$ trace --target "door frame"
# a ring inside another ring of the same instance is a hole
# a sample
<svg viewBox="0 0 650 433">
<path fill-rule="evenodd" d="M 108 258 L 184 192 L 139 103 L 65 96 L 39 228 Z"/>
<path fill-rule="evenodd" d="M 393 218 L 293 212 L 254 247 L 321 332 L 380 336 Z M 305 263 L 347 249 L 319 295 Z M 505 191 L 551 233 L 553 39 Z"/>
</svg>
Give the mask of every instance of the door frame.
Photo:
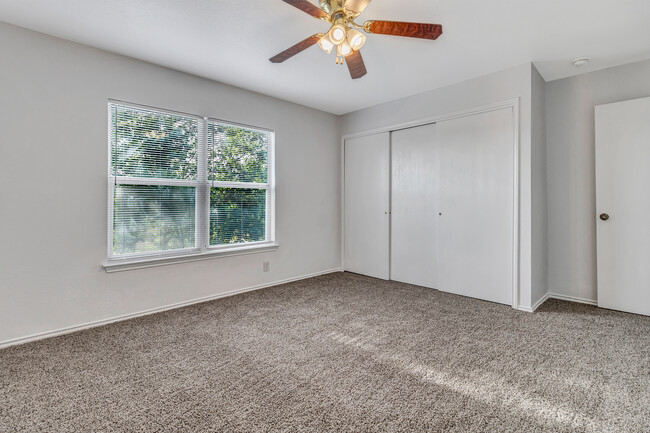
<svg viewBox="0 0 650 433">
<path fill-rule="evenodd" d="M 383 133 L 389 133 L 400 130 L 483 113 L 508 108 L 512 109 L 513 121 L 513 184 L 513 236 L 512 249 L 513 253 L 512 274 L 512 299 L 511 306 L 515 309 L 519 309 L 519 255 L 520 251 L 519 242 L 520 213 L 519 198 L 520 168 L 520 114 L 519 110 L 520 102 L 518 97 L 507 100 L 457 111 L 394 124 L 350 134 L 342 135 L 340 147 L 341 169 L 341 213 L 340 217 L 341 231 L 341 268 L 345 270 L 345 250 L 344 246 L 345 238 L 345 140 Z M 391 270 L 389 264 L 389 280 L 391 276 Z M 389 228 L 391 223 L 389 208 Z M 390 148 L 392 149 L 392 139 Z M 390 230 L 388 235 L 390 237 Z"/>
</svg>

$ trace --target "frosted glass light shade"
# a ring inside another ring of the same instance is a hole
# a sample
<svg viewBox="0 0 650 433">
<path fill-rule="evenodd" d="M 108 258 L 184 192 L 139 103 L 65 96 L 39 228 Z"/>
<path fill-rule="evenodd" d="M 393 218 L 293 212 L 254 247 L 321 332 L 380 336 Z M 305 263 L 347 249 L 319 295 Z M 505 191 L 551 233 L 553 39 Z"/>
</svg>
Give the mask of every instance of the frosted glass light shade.
<svg viewBox="0 0 650 433">
<path fill-rule="evenodd" d="M 350 45 L 353 50 L 358 50 L 365 44 L 366 38 L 364 34 L 359 31 L 351 28 L 348 32 L 348 41 Z"/>
<path fill-rule="evenodd" d="M 346 57 L 350 55 L 353 51 L 351 46 L 350 45 L 347 41 L 342 42 L 344 43 L 339 44 L 337 48 L 337 52 L 338 56 L 342 57 Z"/>
<path fill-rule="evenodd" d="M 329 39 L 330 38 L 326 35 L 325 35 L 318 40 L 318 44 L 322 50 L 329 54 L 332 52 L 334 45 Z"/>
<path fill-rule="evenodd" d="M 339 23 L 331 28 L 328 34 L 330 41 L 334 44 L 338 45 L 342 43 L 346 40 L 346 36 L 347 32 L 344 26 Z"/>
</svg>

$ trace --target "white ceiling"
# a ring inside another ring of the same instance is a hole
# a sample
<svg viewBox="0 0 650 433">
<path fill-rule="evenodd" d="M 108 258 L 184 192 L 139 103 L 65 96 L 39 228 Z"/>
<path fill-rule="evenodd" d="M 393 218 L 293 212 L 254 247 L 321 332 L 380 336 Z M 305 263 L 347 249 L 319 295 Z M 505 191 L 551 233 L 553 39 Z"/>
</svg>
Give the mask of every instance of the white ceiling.
<svg viewBox="0 0 650 433">
<path fill-rule="evenodd" d="M 298 103 L 333 113 L 340 114 L 480 76 L 527 62 L 533 61 L 547 81 L 594 70 L 650 58 L 650 0 L 373 0 L 358 21 L 380 19 L 441 23 L 445 32 L 436 42 L 371 34 L 362 52 L 369 74 L 358 80 L 351 80 L 346 67 L 336 65 L 334 54 L 328 56 L 316 46 L 281 64 L 272 64 L 267 59 L 312 34 L 326 31 L 328 25 L 278 0 L 0 0 L 0 20 L 42 32 Z M 578 69 L 570 65 L 571 59 L 582 56 L 592 57 L 591 63 Z"/>
</svg>

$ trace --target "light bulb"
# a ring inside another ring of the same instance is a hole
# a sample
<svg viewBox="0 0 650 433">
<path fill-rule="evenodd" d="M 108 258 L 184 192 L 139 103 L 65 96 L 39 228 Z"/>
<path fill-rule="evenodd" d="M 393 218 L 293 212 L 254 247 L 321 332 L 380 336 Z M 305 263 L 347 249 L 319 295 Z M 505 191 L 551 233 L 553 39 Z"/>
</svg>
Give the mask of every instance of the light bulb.
<svg viewBox="0 0 650 433">
<path fill-rule="evenodd" d="M 334 44 L 338 45 L 345 41 L 346 37 L 346 30 L 344 26 L 340 24 L 337 24 L 332 27 L 328 34 L 330 41 Z"/>
<path fill-rule="evenodd" d="M 353 52 L 352 48 L 348 42 L 344 40 L 344 42 L 337 46 L 337 55 L 340 57 L 345 57 L 349 56 Z"/>
<path fill-rule="evenodd" d="M 348 41 L 353 50 L 358 50 L 365 44 L 366 38 L 364 34 L 359 31 L 354 29 L 349 29 L 347 37 Z"/>
<path fill-rule="evenodd" d="M 322 50 L 329 54 L 331 53 L 334 46 L 334 44 L 332 43 L 327 35 L 323 35 L 318 42 L 318 44 Z"/>
</svg>

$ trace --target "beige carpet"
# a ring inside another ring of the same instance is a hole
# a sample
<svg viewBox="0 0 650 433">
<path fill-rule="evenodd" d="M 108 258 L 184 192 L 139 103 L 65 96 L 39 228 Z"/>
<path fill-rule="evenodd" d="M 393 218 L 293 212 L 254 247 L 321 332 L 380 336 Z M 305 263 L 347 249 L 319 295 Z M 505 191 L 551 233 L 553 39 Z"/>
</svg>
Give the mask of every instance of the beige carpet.
<svg viewBox="0 0 650 433">
<path fill-rule="evenodd" d="M 5 432 L 327 432 L 650 432 L 650 318 L 602 310 L 588 306 L 549 300 L 536 314 L 521 313 L 506 306 L 451 295 L 424 288 L 348 274 L 333 274 L 176 310 L 0 351 L 0 431 Z"/>
</svg>

